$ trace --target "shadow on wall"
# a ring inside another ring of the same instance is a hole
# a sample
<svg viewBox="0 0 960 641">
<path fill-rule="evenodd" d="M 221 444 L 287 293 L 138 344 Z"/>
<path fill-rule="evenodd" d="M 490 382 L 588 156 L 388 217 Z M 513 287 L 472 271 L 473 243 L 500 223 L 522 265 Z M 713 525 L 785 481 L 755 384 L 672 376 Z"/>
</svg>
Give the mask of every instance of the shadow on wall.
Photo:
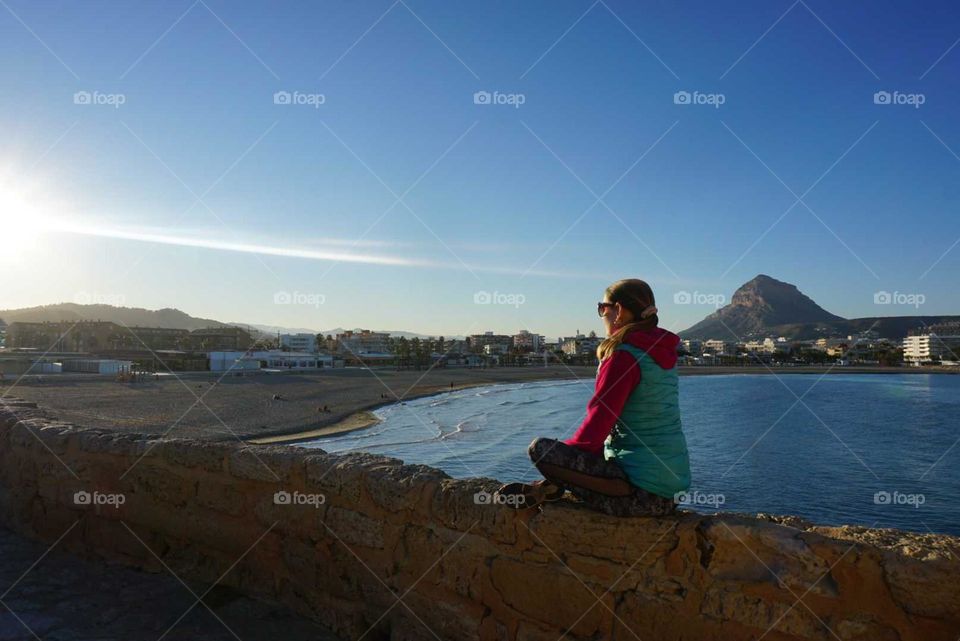
<svg viewBox="0 0 960 641">
<path fill-rule="evenodd" d="M 60 547 L 156 572 L 172 570 L 183 578 L 230 586 L 262 599 L 282 603 L 326 625 L 343 638 L 460 640 L 655 639 L 741 640 L 956 640 L 960 633 L 960 561 L 949 549 L 960 549 L 957 537 L 849 527 L 793 527 L 749 516 L 684 514 L 662 519 L 616 519 L 565 501 L 518 513 L 483 500 L 500 484 L 492 479 L 453 480 L 440 470 L 367 454 L 331 455 L 315 449 L 167 439 L 86 429 L 59 422 L 31 404 L 9 399 L 0 402 L 0 519 L 8 528 L 50 543 L 72 528 Z"/>
</svg>

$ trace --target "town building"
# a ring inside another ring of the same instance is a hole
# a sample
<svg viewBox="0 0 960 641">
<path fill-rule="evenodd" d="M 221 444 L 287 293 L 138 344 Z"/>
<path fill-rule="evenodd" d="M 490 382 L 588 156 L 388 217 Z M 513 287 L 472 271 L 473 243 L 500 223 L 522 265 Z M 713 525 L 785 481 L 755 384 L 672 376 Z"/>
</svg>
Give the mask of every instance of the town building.
<svg viewBox="0 0 960 641">
<path fill-rule="evenodd" d="M 931 332 L 924 333 L 913 333 L 903 339 L 903 354 L 904 362 L 916 366 L 934 363 L 955 363 L 960 362 L 960 332 L 953 335 L 942 335 Z"/>
<path fill-rule="evenodd" d="M 347 331 L 336 336 L 337 352 L 345 357 L 390 354 L 389 343 L 390 334 L 382 332 L 377 332 L 363 329 L 358 331 Z"/>
<path fill-rule="evenodd" d="M 701 356 L 704 350 L 703 341 L 694 339 L 685 339 L 681 341 L 681 345 L 684 351 L 691 356 Z"/>
<path fill-rule="evenodd" d="M 708 339 L 703 342 L 703 348 L 702 352 L 706 354 L 708 353 L 713 356 L 735 356 L 737 353 L 737 344 L 733 342 L 716 339 Z"/>
<path fill-rule="evenodd" d="M 770 338 L 766 338 L 762 340 L 747 341 L 744 346 L 748 353 L 761 354 L 772 354 L 777 351 L 778 345 L 774 339 Z"/>
<path fill-rule="evenodd" d="M 104 359 L 62 359 L 61 367 L 61 372 L 78 372 L 105 375 L 130 374 L 133 368 L 133 362 L 126 360 Z"/>
<path fill-rule="evenodd" d="M 596 351 L 603 339 L 597 336 L 592 331 L 590 336 L 583 335 L 578 332 L 574 337 L 565 337 L 561 338 L 561 351 L 565 354 L 571 356 L 596 354 Z"/>
<path fill-rule="evenodd" d="M 512 343 L 515 351 L 539 353 L 542 349 L 546 341 L 542 335 L 534 334 L 526 330 L 520 330 L 518 333 L 512 336 Z"/>
<path fill-rule="evenodd" d="M 247 350 L 254 346 L 254 341 L 250 332 L 239 327 L 227 326 L 200 329 L 190 332 L 186 342 L 186 349 L 198 352 L 233 350 Z"/>
<path fill-rule="evenodd" d="M 318 350 L 316 335 L 308 333 L 288 333 L 279 335 L 279 347 L 284 350 L 304 352 L 317 352 Z"/>
<path fill-rule="evenodd" d="M 107 321 L 81 321 L 37 322 L 13 322 L 8 326 L 6 347 L 12 349 L 37 349 L 45 352 L 110 353 L 158 352 L 171 350 L 203 352 L 220 349 L 248 349 L 254 344 L 250 333 L 241 328 L 228 326 L 201 329 L 190 331 L 185 329 L 127 326 Z"/>
<path fill-rule="evenodd" d="M 510 350 L 513 344 L 513 340 L 511 336 L 507 335 L 498 335 L 491 331 L 488 331 L 483 334 L 476 334 L 468 337 L 471 351 L 475 353 L 505 353 Z M 487 351 L 487 345 L 492 345 L 491 351 Z"/>
<path fill-rule="evenodd" d="M 187 330 L 163 328 L 129 327 L 106 321 L 81 321 L 37 322 L 14 322 L 8 325 L 6 347 L 12 349 L 34 349 L 57 352 L 83 352 L 90 353 L 132 351 L 146 351 L 162 349 L 179 349 L 191 333 Z"/>
<path fill-rule="evenodd" d="M 308 370 L 334 366 L 334 360 L 332 356 L 319 354 L 312 352 L 299 352 L 275 350 L 265 350 L 263 351 L 214 351 L 209 353 L 209 370 L 219 372 L 234 371 L 238 372 L 263 369 L 298 370 Z"/>
</svg>

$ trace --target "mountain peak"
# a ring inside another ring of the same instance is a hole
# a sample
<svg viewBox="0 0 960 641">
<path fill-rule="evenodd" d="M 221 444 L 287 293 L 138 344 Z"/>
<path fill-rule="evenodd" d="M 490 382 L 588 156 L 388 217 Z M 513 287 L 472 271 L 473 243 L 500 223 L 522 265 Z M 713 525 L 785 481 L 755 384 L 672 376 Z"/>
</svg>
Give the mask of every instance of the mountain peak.
<svg viewBox="0 0 960 641">
<path fill-rule="evenodd" d="M 804 303 L 808 308 L 811 303 L 819 311 L 813 315 L 819 315 L 819 312 L 832 316 L 799 291 L 795 285 L 761 274 L 742 285 L 736 290 L 731 300 L 731 304 L 751 304 L 754 299 L 761 299 L 767 302 L 776 302 L 782 305 L 791 305 L 797 303 Z"/>
<path fill-rule="evenodd" d="M 826 323 L 845 320 L 825 310 L 804 294 L 793 284 L 781 281 L 764 274 L 760 274 L 736 289 L 730 303 L 682 333 L 685 338 L 720 338 L 726 340 L 735 340 L 769 333 L 771 327 L 791 324 Z"/>
</svg>

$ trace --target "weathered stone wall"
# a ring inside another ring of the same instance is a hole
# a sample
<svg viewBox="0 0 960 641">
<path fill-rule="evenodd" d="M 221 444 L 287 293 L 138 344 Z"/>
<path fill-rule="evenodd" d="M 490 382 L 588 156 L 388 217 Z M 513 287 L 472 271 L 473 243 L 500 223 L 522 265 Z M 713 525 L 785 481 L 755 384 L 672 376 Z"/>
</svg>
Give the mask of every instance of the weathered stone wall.
<svg viewBox="0 0 960 641">
<path fill-rule="evenodd" d="M 570 500 L 521 513 L 474 502 L 475 493 L 496 489 L 491 479 L 453 480 L 438 470 L 371 455 L 334 456 L 315 450 L 155 438 L 80 428 L 57 422 L 28 404 L 8 403 L 0 408 L 0 520 L 14 530 L 68 549 L 157 572 L 173 571 L 182 578 L 221 584 L 294 607 L 350 639 L 492 639 L 516 640 L 599 639 L 660 640 L 831 639 L 955 641 L 960 633 L 960 562 L 949 549 L 958 539 L 861 528 L 796 528 L 753 517 L 686 514 L 664 519 L 618 519 L 588 511 Z M 276 504 L 277 491 L 323 496 L 323 504 Z M 114 504 L 77 505 L 77 491 Z"/>
</svg>

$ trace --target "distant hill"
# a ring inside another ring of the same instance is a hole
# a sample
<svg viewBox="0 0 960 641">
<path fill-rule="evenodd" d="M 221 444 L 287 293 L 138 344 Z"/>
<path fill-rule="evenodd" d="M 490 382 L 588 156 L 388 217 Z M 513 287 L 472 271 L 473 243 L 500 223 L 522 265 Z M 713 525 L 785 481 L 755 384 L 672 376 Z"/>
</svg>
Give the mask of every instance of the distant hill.
<svg viewBox="0 0 960 641">
<path fill-rule="evenodd" d="M 825 310 L 791 284 L 760 274 L 736 290 L 729 304 L 709 315 L 698 323 L 679 333 L 683 339 L 701 339 L 743 340 L 774 336 L 782 336 L 794 340 L 809 340 L 822 337 L 853 335 L 866 330 L 876 331 L 880 337 L 899 340 L 906 336 L 909 330 L 938 323 L 960 321 L 960 316 L 926 316 L 872 317 L 853 319 L 844 319 Z"/>
<path fill-rule="evenodd" d="M 284 333 L 302 333 L 334 335 L 348 331 L 340 327 L 320 332 L 312 329 L 265 325 L 237 322 L 224 323 L 216 320 L 193 317 L 179 310 L 168 308 L 153 310 L 96 304 L 59 303 L 50 305 L 16 309 L 0 310 L 0 319 L 8 324 L 19 321 L 28 322 L 50 322 L 86 320 L 108 321 L 129 326 L 154 327 L 192 330 L 213 327 L 231 326 L 245 328 L 255 336 L 276 336 L 277 332 Z M 411 338 L 428 338 L 428 335 L 405 331 L 385 330 L 374 330 L 380 332 L 385 332 L 393 336 Z M 444 336 L 448 340 L 464 338 L 464 336 Z"/>
<path fill-rule="evenodd" d="M 129 326 L 156 327 L 192 330 L 213 327 L 227 326 L 227 324 L 214 320 L 194 317 L 176 309 L 168 308 L 153 310 L 97 304 L 58 303 L 51 305 L 17 309 L 0 310 L 0 318 L 4 319 L 8 324 L 19 321 L 30 322 L 50 322 L 88 320 L 108 321 Z"/>
<path fill-rule="evenodd" d="M 276 337 L 276 333 L 291 334 L 297 334 L 302 333 L 315 335 L 319 333 L 317 330 L 306 328 L 300 328 L 280 326 L 254 324 L 242 322 L 230 322 L 229 325 L 241 327 L 246 329 L 252 333 L 259 333 L 264 335 Z"/>
</svg>

